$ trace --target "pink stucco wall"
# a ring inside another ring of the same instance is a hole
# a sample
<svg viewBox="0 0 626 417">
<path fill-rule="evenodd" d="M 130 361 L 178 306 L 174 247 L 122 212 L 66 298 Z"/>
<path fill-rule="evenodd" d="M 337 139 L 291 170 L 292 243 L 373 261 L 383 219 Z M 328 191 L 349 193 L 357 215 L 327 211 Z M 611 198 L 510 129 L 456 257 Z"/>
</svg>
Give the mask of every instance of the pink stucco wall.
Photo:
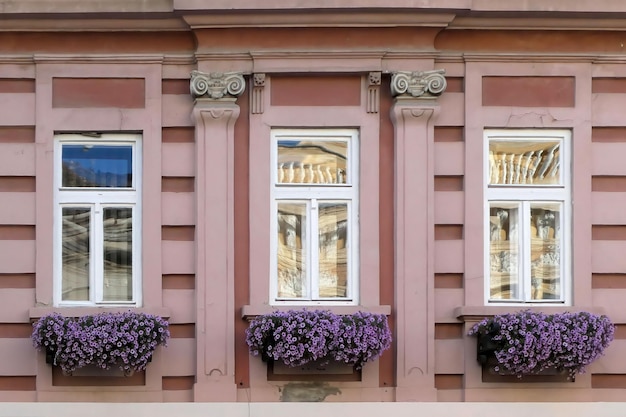
<svg viewBox="0 0 626 417">
<path fill-rule="evenodd" d="M 0 23 L 0 353 L 12 360 L 0 362 L 0 401 L 273 402 L 295 383 L 268 379 L 266 363 L 248 355 L 242 340 L 246 317 L 273 310 L 269 305 L 270 231 L 270 132 L 272 128 L 327 127 L 358 128 L 360 135 L 360 305 L 331 307 L 336 312 L 363 310 L 387 313 L 394 327 L 394 347 L 382 360 L 365 366 L 360 381 L 326 382 L 322 377 L 301 381 L 335 394 L 325 396 L 326 402 L 397 401 L 620 401 L 626 384 L 626 314 L 621 302 L 626 286 L 625 242 L 626 130 L 622 112 L 626 99 L 626 63 L 621 50 L 622 22 L 594 13 L 609 10 L 624 18 L 626 9 L 607 1 L 555 2 L 549 12 L 540 2 L 524 2 L 512 9 L 491 1 L 454 0 L 414 4 L 398 1 L 389 9 L 372 0 L 368 9 L 350 0 L 330 16 L 337 3 L 319 5 L 329 10 L 304 11 L 299 2 L 268 2 L 261 7 L 254 2 L 238 5 L 253 13 L 230 13 L 233 3 L 215 2 L 208 14 L 202 1 L 176 0 L 172 4 L 130 1 L 123 11 L 94 4 L 94 30 L 82 35 L 66 29 L 81 26 L 71 13 L 84 11 L 84 2 L 68 11 L 60 3 L 32 19 L 7 19 Z M 523 306 L 484 306 L 483 131 L 487 128 L 564 129 L 572 131 L 572 286 L 570 306 L 530 306 L 543 311 L 586 310 L 607 314 L 617 325 L 616 339 L 605 356 L 572 383 L 483 383 L 475 356 L 475 340 L 465 335 L 472 323 L 485 315 L 518 310 Z M 56 385 L 51 368 L 29 343 L 30 321 L 54 309 L 69 315 L 91 314 L 99 308 L 60 308 L 53 306 L 53 134 L 71 131 L 140 132 L 143 138 L 142 173 L 143 311 L 169 316 L 173 336 L 168 347 L 158 350 L 140 385 L 126 386 L 123 378 L 109 387 Z M 445 69 L 450 87 L 437 99 L 393 99 L 388 92 L 391 72 Z M 193 99 L 186 90 L 191 70 L 207 72 L 236 71 L 246 76 L 246 94 L 231 100 Z M 0 2 L 9 14 L 40 12 L 41 1 Z M 155 19 L 121 19 L 128 11 Z M 254 85 L 251 74 L 265 74 L 264 84 Z M 380 73 L 381 84 L 372 83 L 369 75 Z M 123 91 L 110 89 L 119 81 L 128 87 Z M 564 17 L 554 11 L 584 13 Z M 86 99 L 80 85 L 93 89 Z M 521 12 L 512 19 L 504 10 Z M 273 11 L 291 7 L 289 15 Z"/>
</svg>

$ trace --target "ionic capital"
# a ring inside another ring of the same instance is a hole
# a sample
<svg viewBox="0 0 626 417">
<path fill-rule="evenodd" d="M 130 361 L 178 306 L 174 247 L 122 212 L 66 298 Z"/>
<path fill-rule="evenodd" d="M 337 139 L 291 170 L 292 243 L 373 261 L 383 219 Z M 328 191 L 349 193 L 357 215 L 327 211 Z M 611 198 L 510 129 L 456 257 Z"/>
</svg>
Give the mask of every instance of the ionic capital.
<svg viewBox="0 0 626 417">
<path fill-rule="evenodd" d="M 441 69 L 439 70 L 408 72 L 401 71 L 392 73 L 391 86 L 391 92 L 393 96 L 399 96 L 419 98 L 435 98 L 443 93 L 447 87 L 447 83 L 444 76 L 445 70 Z"/>
<path fill-rule="evenodd" d="M 207 98 L 217 100 L 224 98 L 235 98 L 241 95 L 245 89 L 245 81 L 242 73 L 238 72 L 222 73 L 219 72 L 205 73 L 195 70 L 191 72 L 190 88 L 190 92 L 193 98 Z"/>
</svg>

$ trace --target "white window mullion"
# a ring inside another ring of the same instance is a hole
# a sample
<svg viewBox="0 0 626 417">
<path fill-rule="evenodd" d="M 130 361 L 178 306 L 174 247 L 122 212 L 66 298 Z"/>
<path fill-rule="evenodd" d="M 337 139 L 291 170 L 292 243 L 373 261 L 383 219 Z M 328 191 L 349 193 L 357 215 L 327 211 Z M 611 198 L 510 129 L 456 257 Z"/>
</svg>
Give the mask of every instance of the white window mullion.
<svg viewBox="0 0 626 417">
<path fill-rule="evenodd" d="M 94 235 L 91 244 L 92 274 L 92 278 L 90 284 L 90 296 L 98 303 L 103 301 L 103 294 L 103 243 L 103 210 L 102 205 L 99 203 L 94 206 L 93 225 L 92 229 Z"/>
<path fill-rule="evenodd" d="M 308 234 L 310 244 L 308 249 L 309 251 L 308 256 L 309 262 L 308 273 L 307 273 L 310 291 L 310 297 L 313 299 L 319 299 L 319 220 L 318 201 L 315 199 L 311 199 L 310 204 L 309 216 L 310 220 L 308 224 L 309 226 Z"/>
<path fill-rule="evenodd" d="M 531 225 L 530 204 L 527 200 L 521 203 L 520 210 L 520 222 L 522 226 L 521 230 L 523 233 L 522 238 L 519 244 L 520 248 L 521 278 L 522 291 L 521 298 L 522 301 L 529 301 L 531 292 L 532 292 L 531 271 L 531 254 L 532 250 L 531 245 Z"/>
</svg>

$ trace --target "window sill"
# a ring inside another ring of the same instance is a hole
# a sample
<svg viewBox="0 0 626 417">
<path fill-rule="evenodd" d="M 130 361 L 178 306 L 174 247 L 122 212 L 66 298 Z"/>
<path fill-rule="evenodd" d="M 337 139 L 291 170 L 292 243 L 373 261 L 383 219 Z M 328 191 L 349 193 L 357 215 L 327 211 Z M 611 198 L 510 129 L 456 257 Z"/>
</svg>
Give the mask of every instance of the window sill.
<svg viewBox="0 0 626 417">
<path fill-rule="evenodd" d="M 348 306 L 344 305 L 340 306 L 324 305 L 311 305 L 287 306 L 253 305 L 246 305 L 242 307 L 242 318 L 245 320 L 249 320 L 261 315 L 268 314 L 278 311 L 301 310 L 319 310 L 330 311 L 335 314 L 353 314 L 360 311 L 365 311 L 370 313 L 391 315 L 391 306 L 387 305 L 365 306 L 354 305 Z"/>
<path fill-rule="evenodd" d="M 597 306 L 591 307 L 580 307 L 542 304 L 542 305 L 532 304 L 534 305 L 518 305 L 504 306 L 500 305 L 482 306 L 467 306 L 457 307 L 454 311 L 454 316 L 461 321 L 468 322 L 480 321 L 484 318 L 499 315 L 513 313 L 523 310 L 527 310 L 537 312 L 542 312 L 548 314 L 571 312 L 580 312 L 585 311 L 591 313 L 600 315 L 605 313 L 605 309 Z"/>
<path fill-rule="evenodd" d="M 167 319 L 171 316 L 171 311 L 169 308 L 161 307 L 130 307 L 118 306 L 112 307 L 90 306 L 64 306 L 62 307 L 34 307 L 29 309 L 29 318 L 35 320 L 52 313 L 58 313 L 65 316 L 80 317 L 90 315 L 94 315 L 99 313 L 110 312 L 114 313 L 131 311 L 141 313 L 149 314 L 162 317 Z"/>
</svg>

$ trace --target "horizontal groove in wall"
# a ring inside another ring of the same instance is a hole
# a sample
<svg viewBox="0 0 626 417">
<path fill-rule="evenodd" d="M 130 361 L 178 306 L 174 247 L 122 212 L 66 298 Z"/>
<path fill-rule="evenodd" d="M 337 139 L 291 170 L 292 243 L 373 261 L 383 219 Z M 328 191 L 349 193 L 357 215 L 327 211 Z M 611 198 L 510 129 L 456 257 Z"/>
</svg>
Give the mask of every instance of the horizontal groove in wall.
<svg viewBox="0 0 626 417">
<path fill-rule="evenodd" d="M 194 192 L 195 188 L 195 177 L 162 177 L 162 192 Z"/>
<path fill-rule="evenodd" d="M 170 324 L 169 329 L 171 338 L 195 338 L 195 324 Z"/>
<path fill-rule="evenodd" d="M 626 339 L 626 324 L 615 324 L 615 329 L 614 338 L 617 339 Z"/>
<path fill-rule="evenodd" d="M 626 225 L 593 225 L 592 228 L 592 240 L 626 240 Z"/>
<path fill-rule="evenodd" d="M 435 388 L 439 390 L 463 389 L 463 375 L 451 374 L 450 375 L 446 374 L 435 374 Z"/>
<path fill-rule="evenodd" d="M 447 126 L 435 126 L 434 131 L 434 142 L 464 142 L 464 128 L 461 126 L 455 126 L 451 127 Z"/>
<path fill-rule="evenodd" d="M 162 289 L 195 289 L 195 274 L 166 274 L 162 276 Z"/>
<path fill-rule="evenodd" d="M 36 391 L 36 376 L 0 376 L 0 391 Z"/>
<path fill-rule="evenodd" d="M 0 225 L 0 240 L 35 240 L 36 236 L 36 230 L 34 225 Z"/>
<path fill-rule="evenodd" d="M 435 225 L 435 231 L 434 235 L 436 240 L 459 240 L 463 239 L 463 225 Z"/>
<path fill-rule="evenodd" d="M 162 377 L 162 390 L 192 390 L 195 382 L 195 376 L 173 376 L 171 377 Z"/>
<path fill-rule="evenodd" d="M 575 77 L 565 76 L 483 76 L 482 81 L 482 106 L 504 106 L 527 107 L 575 107 Z"/>
<path fill-rule="evenodd" d="M 592 388 L 601 389 L 626 389 L 626 374 L 591 374 L 591 384 Z"/>
<path fill-rule="evenodd" d="M 592 273 L 592 288 L 596 289 L 609 288 L 614 288 L 619 289 L 624 288 L 626 289 L 626 273 Z"/>
<path fill-rule="evenodd" d="M 464 176 L 435 176 L 434 181 L 434 191 L 464 191 Z"/>
<path fill-rule="evenodd" d="M 592 142 L 600 142 L 598 143 L 606 142 L 610 143 L 615 142 L 626 142 L 626 127 L 592 127 Z"/>
<path fill-rule="evenodd" d="M 361 77 L 352 75 L 312 76 L 273 75 L 271 79 L 270 90 L 270 100 L 272 106 L 359 106 L 361 102 Z"/>
<path fill-rule="evenodd" d="M 180 95 L 185 94 L 190 95 L 190 83 L 189 79 L 162 79 L 162 94 L 171 94 Z"/>
<path fill-rule="evenodd" d="M 2 126 L 0 129 L 0 143 L 35 143 L 35 126 Z"/>
<path fill-rule="evenodd" d="M 29 323 L 0 323 L 0 338 L 30 338 L 33 331 L 33 326 Z"/>
<path fill-rule="evenodd" d="M 36 191 L 36 181 L 35 177 L 13 176 L 0 176 L 0 192 L 32 192 Z"/>
<path fill-rule="evenodd" d="M 0 288 L 4 289 L 17 288 L 15 289 L 30 288 L 35 288 L 35 274 L 31 273 L 18 274 L 4 273 L 0 273 Z"/>
<path fill-rule="evenodd" d="M 162 240 L 175 241 L 195 241 L 195 226 L 162 226 Z"/>
<path fill-rule="evenodd" d="M 456 339 L 462 339 L 464 335 L 463 334 L 463 323 L 435 323 L 435 340 Z"/>
<path fill-rule="evenodd" d="M 36 89 L 35 79 L 18 79 L 0 78 L 0 93 L 35 93 Z"/>
<path fill-rule="evenodd" d="M 127 108 L 132 109 L 145 107 L 145 78 L 52 78 L 52 108 Z"/>
<path fill-rule="evenodd" d="M 195 131 L 193 127 L 162 127 L 162 143 L 195 143 Z"/>
<path fill-rule="evenodd" d="M 592 176 L 592 191 L 605 192 L 626 192 L 626 176 Z"/>
<path fill-rule="evenodd" d="M 626 78 L 592 78 L 592 93 L 626 93 Z"/>
<path fill-rule="evenodd" d="M 464 78 L 462 77 L 446 77 L 447 86 L 445 92 L 457 93 L 461 93 L 464 92 Z"/>
<path fill-rule="evenodd" d="M 436 273 L 434 279 L 435 288 L 448 289 L 456 289 L 463 288 L 463 273 Z"/>
</svg>

